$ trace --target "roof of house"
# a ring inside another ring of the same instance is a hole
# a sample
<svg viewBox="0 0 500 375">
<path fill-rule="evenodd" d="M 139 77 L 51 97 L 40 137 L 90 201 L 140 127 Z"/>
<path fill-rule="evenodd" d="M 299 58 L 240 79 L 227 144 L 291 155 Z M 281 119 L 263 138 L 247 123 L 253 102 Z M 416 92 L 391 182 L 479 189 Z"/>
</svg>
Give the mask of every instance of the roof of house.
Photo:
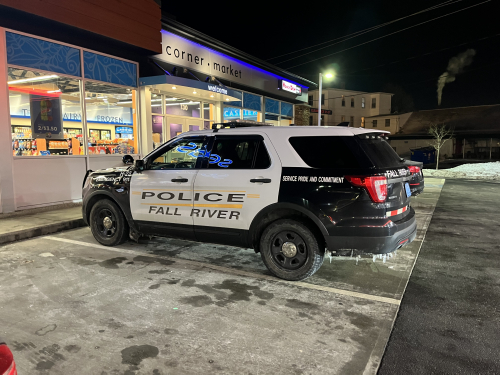
<svg viewBox="0 0 500 375">
<path fill-rule="evenodd" d="M 379 118 L 382 117 L 397 117 L 402 115 L 404 114 L 393 113 L 390 113 L 386 114 L 381 114 L 373 116 L 366 116 L 365 118 L 366 120 Z"/>
<path fill-rule="evenodd" d="M 492 134 L 500 133 L 500 105 L 483 105 L 485 106 L 464 107 L 419 111 L 413 112 L 406 122 L 402 126 L 400 130 L 395 136 L 427 134 L 429 127 L 434 124 L 444 124 L 454 129 L 455 135 Z"/>
</svg>

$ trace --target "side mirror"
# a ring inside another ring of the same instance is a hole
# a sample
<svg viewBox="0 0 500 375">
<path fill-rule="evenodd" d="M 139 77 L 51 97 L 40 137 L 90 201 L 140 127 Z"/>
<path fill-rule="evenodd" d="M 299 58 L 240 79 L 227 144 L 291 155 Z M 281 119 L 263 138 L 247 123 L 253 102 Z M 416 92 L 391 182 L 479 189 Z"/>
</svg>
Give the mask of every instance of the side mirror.
<svg viewBox="0 0 500 375">
<path fill-rule="evenodd" d="M 137 159 L 139 160 L 135 160 L 134 165 L 134 171 L 138 172 L 140 173 L 143 169 L 144 171 L 144 161 L 141 159 Z"/>
<path fill-rule="evenodd" d="M 125 165 L 129 165 L 134 164 L 134 158 L 130 155 L 124 155 L 122 159 L 122 160 Z"/>
</svg>

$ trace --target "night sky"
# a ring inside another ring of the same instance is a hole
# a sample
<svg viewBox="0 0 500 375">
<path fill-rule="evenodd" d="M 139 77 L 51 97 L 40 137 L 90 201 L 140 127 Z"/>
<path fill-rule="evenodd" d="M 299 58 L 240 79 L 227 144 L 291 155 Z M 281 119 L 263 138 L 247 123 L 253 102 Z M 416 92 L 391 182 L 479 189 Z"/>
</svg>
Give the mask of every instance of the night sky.
<svg viewBox="0 0 500 375">
<path fill-rule="evenodd" d="M 345 88 L 362 91 L 396 91 L 405 97 L 406 107 L 413 101 L 415 110 L 438 108 L 436 90 L 438 77 L 447 70 L 449 59 L 471 48 L 477 51 L 471 64 L 444 88 L 441 108 L 494 104 L 500 104 L 500 24 L 499 20 L 500 0 L 492 0 L 483 4 L 340 53 L 334 53 L 356 45 L 446 14 L 481 3 L 485 0 L 415 1 L 363 0 L 359 1 L 243 2 L 218 0 L 200 7 L 181 2 L 164 2 L 163 10 L 175 16 L 178 21 L 228 44 L 317 83 L 319 72 L 335 67 L 337 78 L 324 86 L 340 87 L 341 82 L 345 82 Z M 440 4 L 450 4 L 436 9 L 419 14 L 310 54 L 289 61 L 285 60 L 330 44 L 325 44 L 276 59 L 271 58 L 334 39 L 397 19 Z"/>
</svg>

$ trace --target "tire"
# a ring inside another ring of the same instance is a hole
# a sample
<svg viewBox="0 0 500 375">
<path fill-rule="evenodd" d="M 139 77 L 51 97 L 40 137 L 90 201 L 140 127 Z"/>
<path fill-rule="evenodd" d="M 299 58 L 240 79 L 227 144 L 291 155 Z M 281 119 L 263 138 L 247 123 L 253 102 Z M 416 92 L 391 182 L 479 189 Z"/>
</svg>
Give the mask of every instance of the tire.
<svg viewBox="0 0 500 375">
<path fill-rule="evenodd" d="M 300 222 L 289 219 L 281 219 L 270 224 L 264 231 L 260 240 L 260 249 L 262 260 L 271 273 L 282 279 L 293 281 L 297 281 L 305 279 L 313 275 L 322 265 L 324 258 L 325 249 L 321 247 L 317 237 L 307 226 Z"/>
<path fill-rule="evenodd" d="M 121 244 L 127 240 L 129 232 L 128 224 L 120 208 L 113 202 L 107 199 L 103 199 L 96 202 L 92 208 L 90 214 L 90 228 L 95 239 L 101 244 L 107 246 L 113 246 Z"/>
</svg>

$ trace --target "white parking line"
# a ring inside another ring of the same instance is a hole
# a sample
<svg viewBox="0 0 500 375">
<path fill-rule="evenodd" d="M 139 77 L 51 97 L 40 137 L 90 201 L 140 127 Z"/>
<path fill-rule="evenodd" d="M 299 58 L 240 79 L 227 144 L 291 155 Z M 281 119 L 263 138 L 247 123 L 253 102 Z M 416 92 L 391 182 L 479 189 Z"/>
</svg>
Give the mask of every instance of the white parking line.
<svg viewBox="0 0 500 375">
<path fill-rule="evenodd" d="M 137 256 L 144 256 L 174 261 L 179 264 L 182 264 L 208 268 L 222 272 L 233 274 L 239 276 L 256 278 L 276 282 L 289 284 L 295 286 L 338 294 L 368 300 L 381 302 L 400 306 L 400 300 L 395 299 L 350 291 L 346 290 L 310 284 L 303 282 L 295 282 L 278 279 L 272 276 L 243 271 L 201 262 L 160 255 L 152 254 L 115 247 L 109 247 L 101 245 L 52 236 L 45 236 L 41 238 L 62 242 L 99 249 Z"/>
</svg>

